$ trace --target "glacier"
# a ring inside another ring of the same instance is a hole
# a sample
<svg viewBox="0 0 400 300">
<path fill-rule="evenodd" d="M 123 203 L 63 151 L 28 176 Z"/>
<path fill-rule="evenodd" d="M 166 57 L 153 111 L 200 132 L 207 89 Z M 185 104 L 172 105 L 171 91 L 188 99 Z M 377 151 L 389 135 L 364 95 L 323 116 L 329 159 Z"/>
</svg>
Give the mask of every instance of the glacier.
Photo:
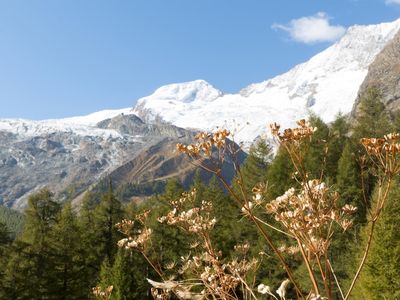
<svg viewBox="0 0 400 300">
<path fill-rule="evenodd" d="M 202 80 L 165 86 L 159 89 L 152 95 L 139 99 L 134 110 L 138 115 L 148 121 L 163 120 L 180 127 L 197 129 L 209 131 L 219 127 L 226 127 L 235 133 L 235 141 L 239 142 L 250 143 L 258 137 L 264 137 L 268 131 L 267 126 L 274 121 L 285 127 L 293 126 L 296 120 L 306 118 L 310 113 L 314 113 L 321 117 L 325 122 L 332 122 L 339 113 L 346 114 L 351 111 L 359 88 L 368 72 L 368 67 L 375 57 L 394 36 L 400 28 L 400 18 L 394 22 L 363 26 L 359 25 L 349 27 L 341 39 L 325 50 L 319 53 L 306 62 L 296 66 L 288 72 L 268 80 L 250 85 L 236 94 L 225 94 L 215 88 L 210 84 Z"/>
<path fill-rule="evenodd" d="M 0 130 L 27 137 L 55 132 L 71 132 L 85 136 L 99 136 L 105 138 L 117 138 L 121 135 L 116 130 L 97 128 L 97 123 L 121 114 L 135 114 L 147 122 L 166 122 L 184 128 L 210 131 L 224 126 L 234 132 L 234 141 L 249 144 L 259 137 L 264 137 L 268 132 L 267 126 L 274 121 L 285 127 L 292 126 L 296 120 L 307 117 L 311 113 L 315 113 L 326 122 L 332 122 L 338 113 L 346 114 L 350 112 L 357 96 L 358 90 L 368 71 L 368 67 L 375 57 L 400 29 L 400 19 L 392 22 L 373 25 L 357 25 L 349 27 L 341 39 L 306 62 L 298 65 L 283 74 L 259 83 L 251 84 L 235 94 L 224 93 L 203 80 L 172 84 L 161 87 L 151 95 L 138 99 L 135 107 L 102 111 L 83 116 L 60 119 L 38 121 L 18 119 L 0 119 Z"/>
</svg>

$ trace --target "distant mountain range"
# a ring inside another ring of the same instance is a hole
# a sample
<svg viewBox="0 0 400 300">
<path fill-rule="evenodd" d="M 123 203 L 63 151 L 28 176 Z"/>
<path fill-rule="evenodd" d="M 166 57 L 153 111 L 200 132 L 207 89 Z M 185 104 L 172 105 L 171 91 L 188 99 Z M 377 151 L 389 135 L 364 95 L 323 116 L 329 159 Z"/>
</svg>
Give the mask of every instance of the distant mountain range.
<svg viewBox="0 0 400 300">
<path fill-rule="evenodd" d="M 340 40 L 325 50 L 319 53 L 306 62 L 296 66 L 286 73 L 260 83 L 251 84 L 236 94 L 224 94 L 205 81 L 200 80 L 186 83 L 168 85 L 160 88 L 151 95 L 138 100 L 134 111 L 141 118 L 149 121 L 162 120 L 183 128 L 200 128 L 204 130 L 209 130 L 226 124 L 230 128 L 237 127 L 238 131 L 236 141 L 252 142 L 257 136 L 261 136 L 267 132 L 267 126 L 273 122 L 279 122 L 284 128 L 293 125 L 296 120 L 306 117 L 310 112 L 314 112 L 326 122 L 332 121 L 339 112 L 346 114 L 350 113 L 356 98 L 359 88 L 368 72 L 368 68 L 376 57 L 400 29 L 400 19 L 393 22 L 366 26 L 351 26 Z"/>
<path fill-rule="evenodd" d="M 4 205 L 15 208 L 23 208 L 30 193 L 44 186 L 50 187 L 61 198 L 77 197 L 107 174 L 111 174 L 119 184 L 132 182 L 139 184 L 165 180 L 177 176 L 183 181 L 193 175 L 193 168 L 173 151 L 176 142 L 192 142 L 195 130 L 210 130 L 224 126 L 236 131 L 235 140 L 249 144 L 267 132 L 267 124 L 277 122 L 284 126 L 291 126 L 295 120 L 306 117 L 310 112 L 314 112 L 327 122 L 332 121 L 339 112 L 346 114 L 351 113 L 361 85 L 363 90 L 379 81 L 381 86 L 385 84 L 385 103 L 390 106 L 400 98 L 399 78 L 400 36 L 395 34 L 400 30 L 400 20 L 392 22 L 375 25 L 350 27 L 340 40 L 308 61 L 295 67 L 286 73 L 260 83 L 250 85 L 236 94 L 225 94 L 203 80 L 167 85 L 156 90 L 152 95 L 139 99 L 135 107 L 116 110 L 101 111 L 85 116 L 53 120 L 36 121 L 16 119 L 0 119 L 0 202 Z M 387 80 L 382 79 L 382 74 L 391 73 Z"/>
</svg>

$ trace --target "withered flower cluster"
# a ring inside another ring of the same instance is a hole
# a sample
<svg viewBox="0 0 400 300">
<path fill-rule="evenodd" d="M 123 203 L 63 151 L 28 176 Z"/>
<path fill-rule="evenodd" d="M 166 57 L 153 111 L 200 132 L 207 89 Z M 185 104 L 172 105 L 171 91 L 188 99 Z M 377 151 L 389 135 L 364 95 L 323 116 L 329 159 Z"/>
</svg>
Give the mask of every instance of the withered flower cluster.
<svg viewBox="0 0 400 300">
<path fill-rule="evenodd" d="M 345 230 L 352 224 L 348 217 L 356 211 L 356 208 L 348 204 L 341 208 L 338 207 L 338 201 L 339 197 L 336 193 L 332 193 L 326 185 L 318 180 L 311 180 L 303 184 L 304 185 L 298 194 L 293 187 L 284 193 L 285 194 L 266 204 L 265 208 L 267 212 L 273 215 L 276 221 L 280 222 L 288 231 L 292 235 L 300 240 L 305 247 L 312 253 L 321 255 L 326 253 L 330 240 L 329 233 L 327 236 L 327 230 L 333 221 L 337 223 Z"/>
<path fill-rule="evenodd" d="M 148 216 L 149 212 L 149 210 L 137 215 L 134 220 L 129 220 L 125 219 L 115 225 L 121 233 L 122 233 L 127 237 L 118 241 L 117 245 L 121 248 L 130 249 L 134 249 L 140 251 L 144 251 L 146 244 L 151 238 L 152 233 L 152 229 L 145 226 L 145 221 Z M 140 228 L 135 228 L 135 221 L 140 224 Z"/>
<path fill-rule="evenodd" d="M 202 200 L 198 207 L 195 206 L 196 200 L 196 191 L 194 188 L 191 192 L 183 193 L 181 199 L 170 201 L 171 209 L 166 215 L 159 218 L 158 221 L 168 225 L 176 226 L 189 233 L 195 240 L 191 246 L 191 250 L 189 254 L 181 257 L 180 261 L 167 264 L 164 268 L 189 279 L 180 281 L 165 280 L 164 282 L 156 282 L 149 280 L 153 287 L 153 297 L 157 299 L 163 299 L 173 293 L 182 299 L 209 299 L 210 297 L 214 299 L 236 299 L 235 294 L 239 286 L 245 283 L 244 279 L 249 272 L 257 267 L 259 263 L 255 260 L 245 258 L 246 254 L 249 248 L 248 244 L 239 245 L 235 248 L 242 258 L 236 258 L 226 261 L 222 258 L 222 253 L 213 247 L 210 234 L 216 223 L 216 219 L 212 217 L 212 202 Z"/>
<path fill-rule="evenodd" d="M 393 175 L 400 173 L 400 165 L 399 161 L 400 155 L 400 142 L 399 144 L 400 137 L 400 133 L 390 133 L 381 138 L 362 138 L 360 142 L 364 147 L 366 151 L 372 160 L 378 168 Z"/>
<path fill-rule="evenodd" d="M 92 288 L 92 292 L 95 297 L 99 299 L 105 300 L 110 299 L 112 293 L 113 287 L 112 285 L 103 289 L 102 287 L 98 286 Z"/>
<path fill-rule="evenodd" d="M 272 135 L 277 138 L 279 142 L 287 142 L 298 141 L 303 140 L 307 138 L 310 138 L 317 129 L 316 127 L 311 127 L 310 124 L 303 119 L 300 120 L 296 122 L 298 126 L 299 127 L 293 128 L 289 128 L 284 130 L 282 134 L 280 131 L 280 125 L 276 123 L 274 123 L 270 124 L 270 127 Z"/>
<path fill-rule="evenodd" d="M 184 192 L 179 200 L 174 200 L 170 202 L 173 208 L 166 216 L 159 217 L 158 220 L 161 223 L 166 223 L 169 225 L 175 225 L 187 231 L 192 233 L 207 232 L 213 228 L 216 223 L 216 219 L 211 216 L 212 204 L 210 201 L 202 201 L 200 207 L 193 207 L 195 201 L 196 195 L 196 189 L 194 189 L 188 193 Z M 190 208 L 187 210 L 182 209 L 189 203 Z"/>
<path fill-rule="evenodd" d="M 163 299 L 173 293 L 182 299 L 235 299 L 235 290 L 243 283 L 247 273 L 254 270 L 258 265 L 258 260 L 234 259 L 223 264 L 218 257 L 212 257 L 205 248 L 204 251 L 198 255 L 191 255 L 186 257 L 182 257 L 183 266 L 177 271 L 181 274 L 191 274 L 191 278 L 187 280 L 177 281 L 167 280 L 163 282 L 155 282 L 148 279 L 149 283 L 153 286 L 153 295 L 155 299 Z M 195 292 L 193 287 L 197 287 Z"/>
<path fill-rule="evenodd" d="M 218 149 L 224 148 L 226 144 L 226 140 L 230 134 L 229 130 L 224 129 L 220 129 L 222 130 L 217 131 L 212 134 L 204 132 L 199 133 L 194 137 L 198 142 L 194 144 L 184 145 L 179 143 L 176 146 L 177 151 L 188 155 L 193 158 L 198 158 L 202 156 L 209 158 L 212 154 L 213 147 L 216 147 Z"/>
</svg>

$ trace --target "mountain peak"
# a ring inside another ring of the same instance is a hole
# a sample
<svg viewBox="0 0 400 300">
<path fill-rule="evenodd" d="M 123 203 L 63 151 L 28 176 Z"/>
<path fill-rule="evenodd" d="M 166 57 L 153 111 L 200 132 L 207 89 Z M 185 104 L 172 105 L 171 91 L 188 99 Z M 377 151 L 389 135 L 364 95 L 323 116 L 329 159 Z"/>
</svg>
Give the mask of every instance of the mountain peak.
<svg viewBox="0 0 400 300">
<path fill-rule="evenodd" d="M 400 19 L 392 22 L 373 25 L 356 25 L 349 28 L 341 39 L 326 49 L 283 74 L 262 82 L 253 84 L 241 90 L 239 94 L 223 94 L 204 81 L 199 81 L 165 86 L 159 89 L 152 95 L 139 100 L 135 110 L 140 117 L 148 121 L 157 120 L 162 120 L 181 127 L 208 130 L 222 126 L 236 127 L 240 124 L 252 123 L 240 129 L 235 137 L 237 141 L 251 142 L 258 136 L 265 134 L 266 130 L 266 124 L 277 121 L 285 127 L 294 125 L 295 120 L 307 117 L 310 112 L 314 112 L 326 122 L 331 122 L 339 112 L 346 114 L 350 112 L 357 95 L 358 90 L 368 72 L 368 68 L 376 56 L 393 37 L 400 28 Z"/>
<path fill-rule="evenodd" d="M 211 101 L 218 97 L 222 95 L 222 92 L 216 89 L 210 84 L 204 80 L 196 80 L 188 82 L 169 84 L 159 88 L 151 95 L 141 99 L 145 99 L 149 98 L 161 100 L 177 101 L 187 103 L 198 101 Z"/>
</svg>

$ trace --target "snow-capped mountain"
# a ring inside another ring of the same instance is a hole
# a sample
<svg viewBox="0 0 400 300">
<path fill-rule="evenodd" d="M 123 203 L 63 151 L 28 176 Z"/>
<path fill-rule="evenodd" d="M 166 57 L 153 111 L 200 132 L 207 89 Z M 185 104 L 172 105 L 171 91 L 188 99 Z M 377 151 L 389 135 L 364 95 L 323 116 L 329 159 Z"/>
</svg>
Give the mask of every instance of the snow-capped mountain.
<svg viewBox="0 0 400 300">
<path fill-rule="evenodd" d="M 134 114 L 132 108 L 124 108 L 126 109 L 109 110 L 105 110 L 89 114 L 90 115 L 59 119 L 53 119 L 37 121 L 21 119 L 0 119 L 0 131 L 5 131 L 13 133 L 23 137 L 35 136 L 43 134 L 48 134 L 56 132 L 68 132 L 83 136 L 100 136 L 105 138 L 110 137 L 118 137 L 121 135 L 113 129 L 103 129 L 96 127 L 97 123 L 107 119 L 110 119 L 119 115 L 129 115 Z"/>
<path fill-rule="evenodd" d="M 37 121 L 17 119 L 0 119 L 0 203 L 19 208 L 23 207 L 29 194 L 41 187 L 48 186 L 65 198 L 83 191 L 101 177 L 119 170 L 115 176 L 128 173 L 133 178 L 144 178 L 147 183 L 157 177 L 164 179 L 176 173 L 172 166 L 176 166 L 173 155 L 165 165 L 165 154 L 155 155 L 159 149 L 165 149 L 168 143 L 184 142 L 193 139 L 193 132 L 181 128 L 191 129 L 210 130 L 223 126 L 236 131 L 235 140 L 250 143 L 257 137 L 268 133 L 267 124 L 278 121 L 283 127 L 291 126 L 298 119 L 307 117 L 310 112 L 314 112 L 328 122 L 332 121 L 339 112 L 346 114 L 352 110 L 359 88 L 376 56 L 385 48 L 400 29 L 400 20 L 376 25 L 350 27 L 340 40 L 308 61 L 295 67 L 286 73 L 263 82 L 250 85 L 236 94 L 225 94 L 203 80 L 167 85 L 159 88 L 152 95 L 139 99 L 134 108 L 101 111 L 85 116 L 60 119 Z M 394 75 L 393 83 L 399 82 Z"/>
<path fill-rule="evenodd" d="M 135 111 L 140 117 L 149 121 L 162 120 L 180 127 L 207 130 L 211 130 L 218 126 L 225 126 L 231 129 L 237 129 L 236 141 L 252 142 L 256 137 L 267 133 L 267 125 L 272 122 L 278 122 L 284 127 L 293 125 L 294 121 L 306 117 L 311 112 L 315 113 L 327 122 L 332 121 L 339 112 L 346 114 L 350 112 L 357 96 L 358 90 L 368 71 L 368 67 L 376 56 L 393 37 L 400 28 L 400 19 L 393 22 L 366 26 L 351 26 L 340 40 L 308 61 L 295 67 L 286 73 L 260 83 L 253 84 L 243 89 L 237 94 L 224 94 L 203 80 L 164 86 L 151 95 L 138 100 Z"/>
<path fill-rule="evenodd" d="M 135 115 L 119 111 L 109 111 L 90 115 L 86 117 L 72 119 L 40 121 L 6 120 L 1 120 L 0 137 L 0 204 L 20 209 L 25 207 L 29 195 L 35 191 L 46 186 L 56 193 L 59 199 L 73 199 L 85 191 L 93 184 L 109 173 L 118 178 L 118 183 L 127 183 L 118 173 L 124 172 L 128 174 L 131 169 L 141 170 L 133 175 L 134 184 L 139 185 L 145 183 L 165 180 L 177 173 L 174 162 L 178 154 L 173 151 L 175 144 L 179 142 L 188 144 L 194 135 L 190 131 L 166 124 L 158 125 L 145 123 Z M 177 175 L 183 179 L 195 171 L 188 168 Z M 160 153 L 161 146 L 170 149 L 168 155 Z M 150 150 L 152 155 L 151 159 L 144 155 Z M 108 117 L 94 125 L 90 123 Z M 138 156 L 143 157 L 131 163 Z"/>
<path fill-rule="evenodd" d="M 204 130 L 211 130 L 223 126 L 237 130 L 236 141 L 252 142 L 256 137 L 267 133 L 267 125 L 272 122 L 278 122 L 284 127 L 293 125 L 296 120 L 306 117 L 312 111 L 327 122 L 332 121 L 339 112 L 346 114 L 351 111 L 360 86 L 367 74 L 369 66 L 377 55 L 400 29 L 400 19 L 393 22 L 364 26 L 357 25 L 350 27 L 340 40 L 325 50 L 316 55 L 306 62 L 296 66 L 288 72 L 262 82 L 249 85 L 236 94 L 225 94 L 203 80 L 166 85 L 156 90 L 153 94 L 138 100 L 135 107 L 116 110 L 106 110 L 83 116 L 51 120 L 36 121 L 17 119 L 0 119 L 0 131 L 5 131 L 24 136 L 33 136 L 45 133 L 60 132 L 70 132 L 84 136 L 117 137 L 121 134 L 111 129 L 102 129 L 95 126 L 99 122 L 120 115 L 136 115 L 146 122 L 164 121 L 180 127 Z"/>
</svg>

